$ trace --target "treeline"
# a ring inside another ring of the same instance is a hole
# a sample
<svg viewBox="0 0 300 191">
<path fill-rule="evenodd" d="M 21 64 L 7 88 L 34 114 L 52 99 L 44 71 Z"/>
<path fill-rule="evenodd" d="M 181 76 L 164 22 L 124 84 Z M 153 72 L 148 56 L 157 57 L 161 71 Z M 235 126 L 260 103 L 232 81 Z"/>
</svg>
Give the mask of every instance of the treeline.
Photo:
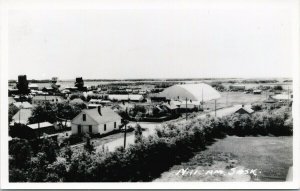
<svg viewBox="0 0 300 191">
<path fill-rule="evenodd" d="M 259 112 L 252 115 L 238 115 L 238 114 L 220 118 L 208 117 L 204 119 L 195 118 L 183 123 L 172 123 L 166 124 L 162 129 L 157 129 L 155 134 L 146 138 L 139 133 L 135 133 L 136 139 L 136 143 L 125 149 L 121 147 L 112 152 L 107 152 L 104 147 L 101 151 L 95 152 L 90 148 L 83 152 L 73 152 L 68 146 L 63 149 L 52 151 L 57 147 L 49 140 L 44 141 L 39 152 L 31 152 L 30 144 L 23 140 L 10 143 L 10 181 L 15 182 L 43 182 L 47 181 L 60 182 L 123 182 L 150 181 L 160 176 L 161 173 L 167 170 L 172 166 L 188 159 L 193 156 L 194 152 L 203 149 L 216 138 L 222 138 L 228 135 L 246 136 L 267 135 L 272 134 L 276 136 L 293 135 L 293 125 L 291 111 L 286 107 L 276 110 L 272 110 L 272 113 L 264 112 Z"/>
</svg>

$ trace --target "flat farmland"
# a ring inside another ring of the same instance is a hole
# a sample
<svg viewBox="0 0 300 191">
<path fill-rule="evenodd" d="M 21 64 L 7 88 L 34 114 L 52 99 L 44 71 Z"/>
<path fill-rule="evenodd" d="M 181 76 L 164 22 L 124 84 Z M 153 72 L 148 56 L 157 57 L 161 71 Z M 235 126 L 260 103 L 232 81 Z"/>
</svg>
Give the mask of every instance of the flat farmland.
<svg viewBox="0 0 300 191">
<path fill-rule="evenodd" d="M 262 92 L 262 94 L 246 94 L 242 92 L 220 92 L 221 96 L 221 98 L 217 100 L 217 109 L 231 106 L 236 105 L 245 104 L 249 104 L 253 103 L 260 102 L 264 101 L 268 96 L 265 92 Z M 205 102 L 204 104 L 204 108 L 207 109 L 208 108 L 214 110 L 215 104 L 214 99 L 213 101 Z"/>
</svg>

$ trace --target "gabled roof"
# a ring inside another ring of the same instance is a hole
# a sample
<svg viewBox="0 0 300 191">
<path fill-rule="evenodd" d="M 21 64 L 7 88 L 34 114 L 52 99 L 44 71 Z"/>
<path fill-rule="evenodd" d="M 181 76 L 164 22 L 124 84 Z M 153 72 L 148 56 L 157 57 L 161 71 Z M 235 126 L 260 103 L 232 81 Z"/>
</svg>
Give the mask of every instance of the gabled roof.
<svg viewBox="0 0 300 191">
<path fill-rule="evenodd" d="M 179 99 L 184 100 L 187 98 L 188 100 L 197 101 L 207 101 L 220 98 L 221 96 L 219 92 L 209 85 L 204 83 L 200 83 L 196 84 L 189 84 L 175 85 L 167 88 L 162 92 L 159 94 L 161 97 L 165 97 L 169 99 Z"/>
<path fill-rule="evenodd" d="M 80 120 L 83 113 L 84 113 L 90 117 L 98 124 L 105 124 L 110 122 L 114 122 L 121 119 L 121 117 L 115 112 L 111 109 L 107 107 L 102 107 L 101 110 L 101 116 L 98 112 L 98 108 L 91 109 L 87 109 L 81 110 L 83 111 L 72 120 L 72 123 L 76 123 L 77 124 L 79 122 L 76 122 L 79 118 Z"/>
<path fill-rule="evenodd" d="M 22 108 L 27 109 L 34 107 L 28 102 L 14 102 L 16 103 L 12 103 L 18 108 Z"/>
<path fill-rule="evenodd" d="M 251 108 L 251 105 L 243 105 L 245 106 L 241 105 L 236 105 L 235 108 L 235 112 L 234 113 L 240 110 L 243 110 L 250 114 L 251 114 L 255 111 Z"/>
<path fill-rule="evenodd" d="M 28 123 L 28 119 L 32 116 L 32 112 L 31 109 L 21 109 L 12 117 L 14 118 L 12 118 L 15 123 L 27 124 Z"/>
<path fill-rule="evenodd" d="M 8 98 L 9 104 L 14 103 L 17 101 L 12 97 L 10 97 Z"/>
</svg>

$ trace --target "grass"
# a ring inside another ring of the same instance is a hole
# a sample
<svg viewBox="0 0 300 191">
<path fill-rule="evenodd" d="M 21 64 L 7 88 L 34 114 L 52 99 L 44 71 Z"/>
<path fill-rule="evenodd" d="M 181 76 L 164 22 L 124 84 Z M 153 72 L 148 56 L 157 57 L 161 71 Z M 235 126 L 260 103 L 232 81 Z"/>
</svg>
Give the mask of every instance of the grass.
<svg viewBox="0 0 300 191">
<path fill-rule="evenodd" d="M 207 150 L 196 153 L 194 157 L 187 162 L 174 166 L 168 171 L 163 173 L 160 178 L 159 178 L 154 181 L 285 181 L 289 167 L 293 165 L 292 146 L 292 137 L 272 137 L 268 136 L 258 137 L 243 137 L 229 136 L 224 139 L 218 140 L 206 149 Z M 243 175 L 228 176 L 217 174 L 210 176 L 206 175 L 196 176 L 179 176 L 175 174 L 180 170 L 185 168 L 194 169 L 205 172 L 209 170 L 223 170 L 227 173 L 231 168 L 244 169 L 257 169 L 257 175 L 253 177 L 253 174 Z"/>
<path fill-rule="evenodd" d="M 242 92 L 220 92 L 221 96 L 221 98 L 217 100 L 217 108 L 222 108 L 239 104 L 248 104 L 260 102 L 264 101 L 267 98 L 265 93 L 259 94 L 246 94 Z M 215 105 L 214 101 L 208 101 L 210 102 L 206 102 L 204 105 L 205 108 L 209 108 L 212 110 L 214 110 Z"/>
</svg>

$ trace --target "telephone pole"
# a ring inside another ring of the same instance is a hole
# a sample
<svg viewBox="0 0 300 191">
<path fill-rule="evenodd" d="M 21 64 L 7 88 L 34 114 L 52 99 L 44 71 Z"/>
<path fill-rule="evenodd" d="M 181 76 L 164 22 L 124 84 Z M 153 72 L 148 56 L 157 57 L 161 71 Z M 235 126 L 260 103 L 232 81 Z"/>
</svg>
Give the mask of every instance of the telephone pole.
<svg viewBox="0 0 300 191">
<path fill-rule="evenodd" d="M 187 120 L 187 96 L 186 98 L 186 122 Z"/>
<path fill-rule="evenodd" d="M 217 115 L 216 108 L 217 110 L 216 103 L 216 98 L 215 101 L 215 118 Z"/>
</svg>

